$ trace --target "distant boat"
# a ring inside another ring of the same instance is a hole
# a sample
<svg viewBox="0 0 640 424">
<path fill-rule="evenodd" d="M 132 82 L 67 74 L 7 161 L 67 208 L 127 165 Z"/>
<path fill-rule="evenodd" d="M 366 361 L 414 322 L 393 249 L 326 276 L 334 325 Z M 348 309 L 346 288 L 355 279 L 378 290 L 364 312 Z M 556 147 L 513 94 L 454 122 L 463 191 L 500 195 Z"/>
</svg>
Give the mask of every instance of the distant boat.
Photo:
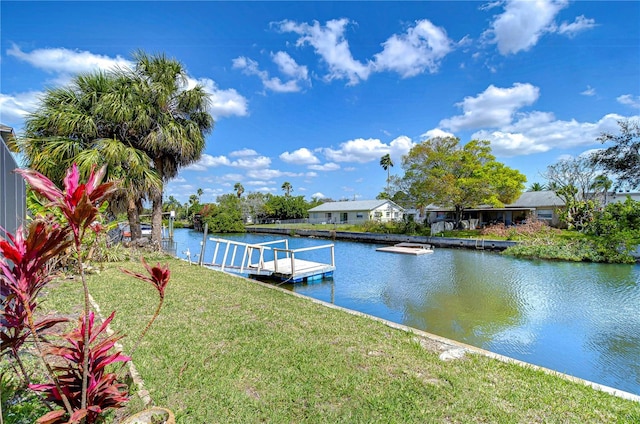
<svg viewBox="0 0 640 424">
<path fill-rule="evenodd" d="M 427 244 L 403 242 L 392 246 L 388 246 L 377 248 L 376 251 L 402 254 L 419 255 L 433 253 L 434 251 L 432 246 Z"/>
</svg>

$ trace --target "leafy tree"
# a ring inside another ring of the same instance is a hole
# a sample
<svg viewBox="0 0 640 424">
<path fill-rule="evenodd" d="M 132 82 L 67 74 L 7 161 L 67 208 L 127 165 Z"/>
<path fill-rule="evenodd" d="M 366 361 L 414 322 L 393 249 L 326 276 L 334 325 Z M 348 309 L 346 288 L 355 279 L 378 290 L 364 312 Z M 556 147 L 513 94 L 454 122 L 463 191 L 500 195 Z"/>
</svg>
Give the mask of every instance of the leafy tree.
<svg viewBox="0 0 640 424">
<path fill-rule="evenodd" d="M 526 178 L 523 174 L 496 161 L 492 154 L 489 141 L 474 140 L 461 147 L 458 137 L 439 137 L 427 140 L 413 147 L 403 159 L 403 168 L 405 172 L 402 183 L 407 189 L 406 193 L 413 199 L 416 207 L 423 207 L 432 203 L 440 206 L 454 209 L 457 223 L 461 220 L 464 210 L 484 204 L 488 204 L 498 207 L 515 200 L 522 192 Z"/>
<path fill-rule="evenodd" d="M 636 262 L 631 255 L 640 241 L 640 202 L 634 201 L 628 196 L 624 202 L 614 202 L 606 205 L 603 210 L 596 213 L 594 218 L 585 229 L 585 232 L 594 236 L 594 240 L 602 254 L 608 262 L 626 262 L 631 263 Z"/>
<path fill-rule="evenodd" d="M 293 191 L 293 187 L 290 182 L 284 182 L 281 187 L 284 192 L 285 190 L 285 195 L 288 196 L 289 196 L 291 191 Z"/>
<path fill-rule="evenodd" d="M 267 202 L 265 204 L 265 208 L 269 217 L 282 220 L 308 218 L 308 205 L 304 199 L 304 196 L 286 196 L 268 196 Z"/>
<path fill-rule="evenodd" d="M 198 85 L 189 89 L 187 85 L 186 72 L 182 64 L 161 54 L 151 56 L 142 51 L 134 53 L 135 65 L 134 69 L 122 69 L 118 71 L 119 83 L 117 88 L 103 105 L 108 118 L 117 122 L 126 123 L 126 130 L 121 133 L 123 140 L 146 152 L 152 160 L 153 166 L 163 183 L 176 176 L 180 168 L 199 160 L 205 145 L 205 135 L 213 129 L 213 119 L 208 112 L 209 98 L 202 85 Z M 161 240 L 163 184 L 149 193 L 152 201 L 152 243 L 159 249 Z"/>
<path fill-rule="evenodd" d="M 640 150 L 640 121 L 636 120 L 622 120 L 618 122 L 620 132 L 618 134 L 608 133 L 603 133 L 596 139 L 604 144 L 609 143 L 613 143 L 609 147 L 593 155 L 592 160 L 593 164 L 601 167 L 610 174 L 615 175 L 618 182 L 617 187 L 626 184 L 634 188 L 640 185 L 640 156 L 638 153 Z"/>
<path fill-rule="evenodd" d="M 209 231 L 219 233 L 224 233 L 245 232 L 242 216 L 241 207 L 241 201 L 236 195 L 226 194 L 216 197 L 217 205 L 211 205 L 207 212 L 203 211 L 203 222 L 208 224 Z"/>
<path fill-rule="evenodd" d="M 390 154 L 386 153 L 388 154 L 383 155 L 380 160 L 380 165 L 386 172 L 387 170 L 387 192 L 389 192 L 390 188 L 390 168 L 394 166 L 394 164 L 390 156 Z"/>
<path fill-rule="evenodd" d="M 595 179 L 599 172 L 597 168 L 590 157 L 579 157 L 575 158 L 561 160 L 554 164 L 548 166 L 546 171 L 542 176 L 549 181 L 548 186 L 552 190 L 567 203 L 573 201 L 590 200 L 594 197 L 592 189 Z"/>
<path fill-rule="evenodd" d="M 240 198 L 244 192 L 244 188 L 243 186 L 240 182 L 236 182 L 234 186 L 234 191 L 235 191 L 238 198 Z"/>
<path fill-rule="evenodd" d="M 243 217 L 246 221 L 249 216 L 253 222 L 259 222 L 267 217 L 267 213 L 265 209 L 265 204 L 267 200 L 267 196 L 263 193 L 258 192 L 250 193 L 242 199 L 242 205 Z"/>
<path fill-rule="evenodd" d="M 528 190 L 530 192 L 544 191 L 545 190 L 545 186 L 544 185 L 539 183 L 540 182 L 534 182 L 536 183 L 532 183 Z"/>
</svg>

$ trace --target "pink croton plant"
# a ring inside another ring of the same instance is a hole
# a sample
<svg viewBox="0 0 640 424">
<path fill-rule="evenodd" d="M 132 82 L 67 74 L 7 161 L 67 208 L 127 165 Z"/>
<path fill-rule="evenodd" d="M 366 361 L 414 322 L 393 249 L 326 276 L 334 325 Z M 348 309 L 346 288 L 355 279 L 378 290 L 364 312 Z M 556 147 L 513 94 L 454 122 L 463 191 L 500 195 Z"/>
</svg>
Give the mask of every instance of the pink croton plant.
<svg viewBox="0 0 640 424">
<path fill-rule="evenodd" d="M 0 238 L 0 321 L 2 325 L 0 355 L 8 354 L 21 366 L 26 382 L 30 383 L 28 375 L 20 361 L 19 350 L 27 339 L 32 338 L 51 381 L 44 384 L 29 384 L 30 388 L 45 395 L 46 400 L 63 408 L 49 412 L 38 420 L 38 424 L 79 423 L 99 423 L 107 410 L 122 407 L 128 399 L 127 387 L 118 381 L 117 373 L 107 372 L 107 366 L 131 360 L 114 348 L 120 337 L 105 335 L 107 327 L 114 317 L 115 311 L 99 326 L 94 324 L 95 317 L 90 309 L 88 288 L 82 264 L 82 243 L 86 230 L 100 231 L 98 206 L 118 188 L 113 182 L 101 183 L 106 171 L 105 166 L 96 173 L 93 167 L 86 183 L 82 183 L 75 163 L 68 171 L 64 180 L 64 189 L 59 188 L 45 176 L 33 170 L 18 170 L 31 188 L 49 201 L 49 207 L 59 209 L 66 221 L 56 224 L 54 214 L 32 221 L 26 237 L 21 227 L 15 235 L 5 232 L 5 239 Z M 33 313 L 37 307 L 37 297 L 41 290 L 52 278 L 48 269 L 50 262 L 71 246 L 75 247 L 80 264 L 79 269 L 84 292 L 84 309 L 77 327 L 62 336 L 63 344 L 53 344 L 42 338 L 41 333 L 65 319 L 51 318 L 35 322 Z M 170 274 L 168 266 L 150 266 L 141 259 L 149 276 L 125 270 L 127 274 L 151 283 L 159 293 L 160 302 L 153 317 L 140 337 L 145 335 L 161 308 Z M 50 363 L 46 358 L 56 358 Z"/>
</svg>

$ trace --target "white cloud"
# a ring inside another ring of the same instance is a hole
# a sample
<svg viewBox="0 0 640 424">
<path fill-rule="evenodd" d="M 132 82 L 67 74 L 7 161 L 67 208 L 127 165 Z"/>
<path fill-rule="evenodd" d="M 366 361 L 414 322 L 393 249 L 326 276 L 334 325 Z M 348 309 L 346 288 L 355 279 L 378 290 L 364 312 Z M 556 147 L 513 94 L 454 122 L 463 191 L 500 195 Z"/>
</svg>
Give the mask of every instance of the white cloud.
<svg viewBox="0 0 640 424">
<path fill-rule="evenodd" d="M 20 125 L 25 117 L 30 113 L 36 110 L 40 96 L 45 93 L 34 91 L 29 92 L 19 93 L 15 95 L 9 95 L 0 93 L 0 122 L 9 125 Z"/>
<path fill-rule="evenodd" d="M 370 67 L 354 59 L 350 50 L 349 44 L 344 35 L 346 27 L 349 23 L 348 19 L 329 20 L 323 27 L 317 20 L 311 24 L 294 22 L 287 20 L 271 24 L 281 32 L 293 32 L 300 36 L 296 42 L 296 46 L 311 45 L 329 67 L 329 74 L 325 77 L 329 80 L 338 79 L 347 79 L 349 85 L 354 85 L 362 80 L 366 80 L 370 73 Z"/>
<path fill-rule="evenodd" d="M 258 62 L 246 57 L 239 57 L 232 60 L 232 68 L 239 69 L 245 74 L 258 76 L 265 88 L 274 92 L 281 93 L 297 92 L 301 91 L 299 81 L 308 81 L 307 72 L 307 67 L 298 65 L 286 52 L 279 52 L 271 56 L 282 72 L 289 77 L 294 78 L 284 82 L 279 77 L 270 77 L 269 73 L 264 70 L 260 70 Z"/>
<path fill-rule="evenodd" d="M 634 108 L 640 108 L 640 96 L 633 97 L 633 95 L 627 94 L 617 97 L 616 99 L 619 103 L 630 106 Z"/>
<path fill-rule="evenodd" d="M 230 166 L 235 167 L 246 169 L 257 169 L 268 168 L 271 163 L 271 159 L 267 157 L 263 156 L 251 156 L 238 159 L 230 163 Z"/>
<path fill-rule="evenodd" d="M 303 174 L 270 169 L 248 169 L 246 176 L 249 178 L 259 180 L 276 180 L 283 177 L 299 177 L 303 176 Z"/>
<path fill-rule="evenodd" d="M 436 128 L 428 131 L 420 135 L 421 139 L 425 140 L 429 139 L 438 138 L 455 137 L 454 133 L 448 132 L 447 132 L 438 128 Z"/>
<path fill-rule="evenodd" d="M 118 55 L 114 58 L 85 51 L 75 50 L 71 50 L 64 48 L 36 49 L 29 52 L 23 52 L 15 43 L 11 48 L 7 50 L 7 55 L 15 57 L 30 64 L 35 67 L 50 73 L 67 74 L 74 74 L 92 72 L 99 70 L 111 70 L 118 67 L 125 68 L 129 68 L 133 67 L 133 62 L 125 59 Z"/>
<path fill-rule="evenodd" d="M 219 156 L 215 157 L 211 155 L 207 154 L 202 154 L 201 158 L 196 162 L 184 168 L 184 169 L 188 170 L 201 171 L 206 171 L 208 168 L 221 166 L 224 165 L 229 166 L 230 162 L 228 158 L 224 156 Z"/>
<path fill-rule="evenodd" d="M 415 145 L 409 137 L 405 136 L 400 136 L 390 142 L 390 156 L 395 159 L 398 159 L 407 154 Z"/>
<path fill-rule="evenodd" d="M 233 116 L 244 116 L 248 115 L 248 102 L 246 98 L 241 95 L 234 89 L 220 89 L 214 81 L 208 78 L 193 79 L 189 77 L 188 88 L 190 89 L 197 83 L 203 86 L 204 90 L 209 94 L 210 98 L 209 111 L 214 118 Z"/>
<path fill-rule="evenodd" d="M 491 141 L 492 150 L 495 155 L 504 157 L 525 155 L 544 152 L 554 149 L 564 149 L 582 146 L 588 146 L 598 143 L 596 139 L 602 132 L 616 132 L 618 128 L 617 122 L 625 117 L 614 114 L 606 115 L 594 123 L 573 120 L 567 121 L 557 120 L 553 113 L 535 112 L 521 116 L 515 123 L 503 127 L 495 131 L 480 130 L 472 135 L 472 139 L 482 139 Z"/>
<path fill-rule="evenodd" d="M 282 153 L 279 157 L 285 162 L 290 163 L 303 165 L 316 164 L 320 162 L 320 161 L 309 149 L 305 148 L 301 148 L 291 153 L 287 152 Z"/>
<path fill-rule="evenodd" d="M 516 110 L 535 102 L 539 96 L 539 89 L 531 84 L 516 83 L 510 88 L 499 88 L 491 85 L 482 93 L 475 97 L 468 97 L 456 105 L 463 108 L 463 114 L 442 120 L 438 125 L 455 132 L 462 129 L 470 129 L 488 127 L 496 128 L 510 123 Z"/>
<path fill-rule="evenodd" d="M 564 22 L 558 27 L 557 32 L 560 34 L 568 36 L 570 38 L 574 37 L 578 33 L 590 29 L 594 28 L 596 26 L 595 19 L 587 18 L 583 15 L 576 17 L 573 23 Z"/>
<path fill-rule="evenodd" d="M 286 75 L 297 80 L 308 80 L 308 70 L 306 66 L 301 65 L 297 64 L 295 60 L 287 53 L 282 51 L 272 54 L 272 58 L 275 64 L 277 64 L 281 72 Z"/>
<path fill-rule="evenodd" d="M 263 186 L 276 184 L 276 182 L 274 181 L 252 180 L 254 181 L 247 181 L 245 184 L 248 186 Z"/>
<path fill-rule="evenodd" d="M 229 155 L 231 157 L 244 157 L 257 156 L 258 154 L 255 150 L 246 148 L 243 148 L 243 149 L 231 152 Z"/>
<path fill-rule="evenodd" d="M 596 94 L 596 90 L 589 85 L 587 85 L 587 89 L 582 92 L 579 94 L 586 96 L 593 96 Z"/>
<path fill-rule="evenodd" d="M 306 172 L 305 175 L 305 177 L 310 178 L 316 177 L 319 175 L 315 172 Z"/>
<path fill-rule="evenodd" d="M 397 72 L 404 78 L 415 76 L 427 70 L 433 74 L 437 71 L 441 61 L 452 49 L 453 42 L 448 38 L 445 30 L 432 24 L 429 20 L 421 20 L 416 22 L 415 26 L 408 29 L 405 34 L 394 34 L 382 44 L 384 50 L 374 56 L 374 66 L 377 71 L 388 70 Z"/>
<path fill-rule="evenodd" d="M 332 162 L 328 162 L 323 165 L 310 165 L 308 168 L 312 170 L 319 171 L 335 171 L 339 169 L 340 169 L 340 165 L 337 164 Z"/>
<path fill-rule="evenodd" d="M 520 51 L 526 51 L 536 44 L 543 35 L 554 31 L 556 27 L 554 21 L 557 14 L 569 4 L 567 0 L 548 0 L 522 1 L 510 0 L 505 3 L 504 12 L 496 17 L 491 28 L 485 32 L 484 36 L 492 42 L 497 44 L 498 50 L 502 55 L 514 54 Z"/>
<path fill-rule="evenodd" d="M 340 148 L 336 150 L 329 148 L 325 148 L 323 151 L 327 159 L 338 162 L 351 162 L 366 163 L 378 159 L 385 154 L 389 153 L 390 147 L 382 142 L 378 139 L 360 139 L 351 140 L 340 144 Z"/>
<path fill-rule="evenodd" d="M 313 198 L 318 199 L 324 199 L 328 197 L 324 195 L 324 194 L 320 192 L 317 192 L 311 195 L 312 200 Z"/>
</svg>

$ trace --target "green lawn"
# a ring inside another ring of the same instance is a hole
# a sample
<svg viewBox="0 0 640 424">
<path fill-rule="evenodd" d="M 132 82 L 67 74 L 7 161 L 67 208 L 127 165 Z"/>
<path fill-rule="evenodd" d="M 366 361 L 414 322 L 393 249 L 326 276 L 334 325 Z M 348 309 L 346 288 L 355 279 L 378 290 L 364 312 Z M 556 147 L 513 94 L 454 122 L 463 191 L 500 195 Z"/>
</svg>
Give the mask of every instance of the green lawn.
<svg viewBox="0 0 640 424">
<path fill-rule="evenodd" d="M 373 320 L 328 307 L 255 282 L 196 267 L 174 259 L 168 259 L 173 278 L 168 287 L 164 310 L 134 356 L 134 362 L 156 404 L 168 407 L 175 411 L 178 423 L 339 423 L 493 423 L 640 422 L 640 404 L 620 399 L 542 372 L 472 354 L 460 360 L 443 362 L 438 357 L 437 343 Z M 90 288 L 104 315 L 117 310 L 113 328 L 128 335 L 123 341 L 126 349 L 130 349 L 155 307 L 154 289 L 119 272 L 119 266 L 142 271 L 140 264 L 128 263 L 107 266 L 101 274 L 90 276 Z M 81 298 L 79 282 L 65 280 L 49 292 L 44 303 L 48 309 L 60 312 L 74 311 Z M 140 408 L 140 402 L 132 402 L 132 409 Z"/>
</svg>

